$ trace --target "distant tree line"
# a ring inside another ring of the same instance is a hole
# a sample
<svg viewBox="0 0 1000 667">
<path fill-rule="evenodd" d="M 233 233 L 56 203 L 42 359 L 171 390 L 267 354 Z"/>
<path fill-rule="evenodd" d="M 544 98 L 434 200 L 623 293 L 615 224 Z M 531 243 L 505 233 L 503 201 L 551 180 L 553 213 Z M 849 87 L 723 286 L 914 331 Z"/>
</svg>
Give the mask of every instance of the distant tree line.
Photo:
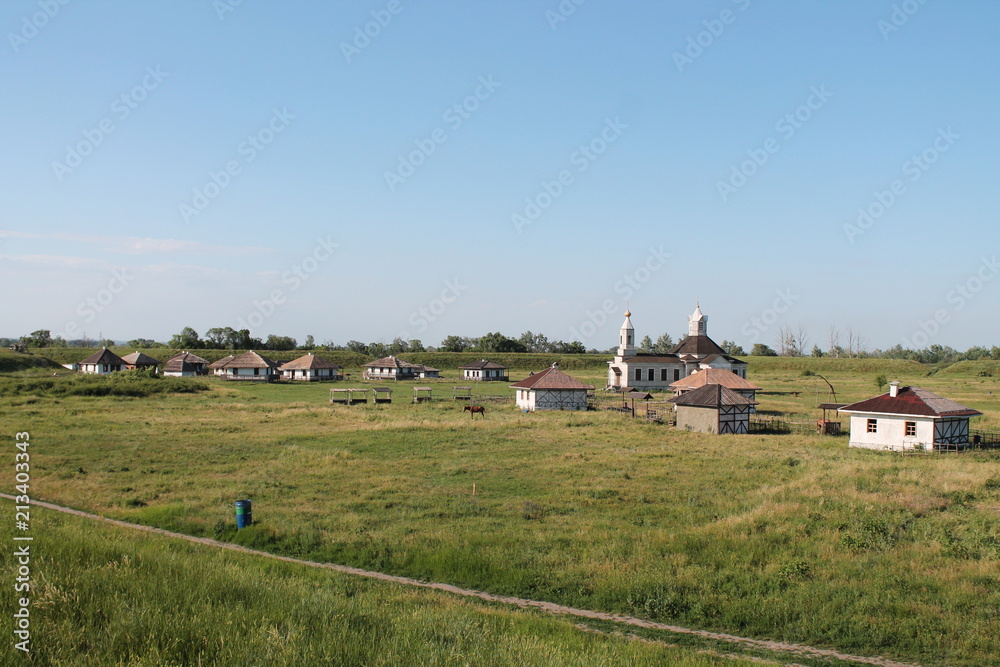
<svg viewBox="0 0 1000 667">
<path fill-rule="evenodd" d="M 138 349 L 168 348 L 193 350 L 202 349 L 246 349 L 282 351 L 300 349 L 346 350 L 374 357 L 429 351 L 492 353 L 515 353 L 524 352 L 562 354 L 613 354 L 617 347 L 601 350 L 586 347 L 579 341 L 550 340 L 543 334 L 526 331 L 516 339 L 494 331 L 478 337 L 451 335 L 444 338 L 438 347 L 426 346 L 419 340 L 404 340 L 398 337 L 390 342 L 379 341 L 367 343 L 351 340 L 342 345 L 327 341 L 318 345 L 310 334 L 301 345 L 293 337 L 270 334 L 265 338 L 253 337 L 248 329 L 236 330 L 230 327 L 216 327 L 208 329 L 203 336 L 191 327 L 185 327 L 165 344 L 146 338 L 137 338 L 124 343 L 126 347 Z M 811 338 L 805 328 L 786 326 L 778 328 L 774 347 L 762 342 L 755 343 L 749 352 L 749 356 L 766 356 L 905 359 L 926 363 L 953 363 L 965 360 L 1000 360 L 1000 347 L 974 346 L 963 352 L 946 345 L 934 344 L 919 350 L 904 348 L 899 344 L 886 349 L 868 349 L 865 337 L 849 327 L 843 333 L 831 326 L 826 350 L 815 344 L 807 354 Z M 40 329 L 17 339 L 0 338 L 2 347 L 18 345 L 26 349 L 53 347 L 110 347 L 118 343 L 110 339 L 77 339 L 68 341 L 58 336 L 53 337 L 50 330 Z M 668 354 L 677 344 L 667 332 L 654 339 L 645 335 L 636 347 L 638 352 L 651 354 Z M 748 354 L 742 346 L 732 341 L 723 340 L 720 346 L 730 356 L 744 356 Z"/>
</svg>

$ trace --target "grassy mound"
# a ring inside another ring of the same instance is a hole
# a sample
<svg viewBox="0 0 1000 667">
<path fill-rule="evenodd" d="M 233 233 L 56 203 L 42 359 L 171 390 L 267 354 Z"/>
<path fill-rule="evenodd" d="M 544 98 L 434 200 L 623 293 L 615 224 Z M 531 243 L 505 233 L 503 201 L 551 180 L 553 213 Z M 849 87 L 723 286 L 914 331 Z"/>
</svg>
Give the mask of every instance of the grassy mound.
<svg viewBox="0 0 1000 667">
<path fill-rule="evenodd" d="M 0 373 L 5 373 L 16 372 L 35 369 L 62 369 L 63 367 L 58 363 L 46 357 L 35 354 L 13 352 L 5 349 L 0 349 Z"/>
<path fill-rule="evenodd" d="M 36 378 L 0 378 L 0 396 L 27 396 L 31 395 L 60 397 L 67 396 L 113 396 L 144 397 L 155 395 L 193 393 L 206 390 L 207 386 L 202 382 L 181 378 L 163 377 L 144 370 L 121 371 L 108 376 L 82 375 Z"/>
<path fill-rule="evenodd" d="M 994 360 L 977 360 L 975 361 L 962 361 L 951 365 L 939 371 L 938 375 L 954 376 L 977 377 L 995 377 L 1000 376 L 1000 361 Z"/>
<path fill-rule="evenodd" d="M 780 373 L 792 373 L 810 370 L 817 373 L 870 374 L 882 373 L 888 376 L 923 376 L 934 369 L 912 360 L 868 358 L 761 357 L 749 356 L 742 358 L 749 363 L 748 374 L 773 372 Z"/>
</svg>

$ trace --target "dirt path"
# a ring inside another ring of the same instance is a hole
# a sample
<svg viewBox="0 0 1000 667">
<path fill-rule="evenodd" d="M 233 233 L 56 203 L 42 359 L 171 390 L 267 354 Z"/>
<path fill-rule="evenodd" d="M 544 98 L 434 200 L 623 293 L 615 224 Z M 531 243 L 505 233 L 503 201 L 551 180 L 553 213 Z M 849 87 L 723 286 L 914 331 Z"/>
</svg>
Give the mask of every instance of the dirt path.
<svg viewBox="0 0 1000 667">
<path fill-rule="evenodd" d="M 31 504 L 48 509 L 103 522 L 125 528 L 153 533 L 217 548 L 240 552 L 306 566 L 329 569 L 337 572 L 411 586 L 443 591 L 448 593 L 526 608 L 534 608 L 550 613 L 604 621 L 692 636 L 735 644 L 744 647 L 815 658 L 828 658 L 883 667 L 918 667 L 912 663 L 903 663 L 880 657 L 857 656 L 800 644 L 749 638 L 665 624 L 624 615 L 574 608 L 548 602 L 492 594 L 442 583 L 429 582 L 329 563 L 321 563 L 273 554 L 207 538 L 201 538 L 153 527 L 121 521 L 42 501 L 32 499 Z M 0 497 L 14 501 L 14 496 L 0 492 Z"/>
</svg>

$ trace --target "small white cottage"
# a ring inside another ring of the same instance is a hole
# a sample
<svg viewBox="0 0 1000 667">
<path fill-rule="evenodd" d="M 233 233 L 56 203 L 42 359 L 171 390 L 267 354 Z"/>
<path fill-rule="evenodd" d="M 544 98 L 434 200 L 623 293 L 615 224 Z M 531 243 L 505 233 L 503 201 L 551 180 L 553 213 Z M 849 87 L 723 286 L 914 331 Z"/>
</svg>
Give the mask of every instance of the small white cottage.
<svg viewBox="0 0 1000 667">
<path fill-rule="evenodd" d="M 508 381 L 508 367 L 498 363 L 484 359 L 458 368 L 463 372 L 463 379 L 471 381 Z"/>
<path fill-rule="evenodd" d="M 221 376 L 227 380 L 250 381 L 268 382 L 278 379 L 279 375 L 277 366 L 275 362 L 251 350 L 238 355 L 227 361 L 222 369 L 225 373 Z"/>
<path fill-rule="evenodd" d="M 162 370 L 162 375 L 176 377 L 191 377 L 206 374 L 206 367 L 209 362 L 203 358 L 185 351 L 167 360 L 164 364 Z"/>
<path fill-rule="evenodd" d="M 593 390 L 594 386 L 586 384 L 560 371 L 555 363 L 552 366 L 510 386 L 516 390 L 516 405 L 523 410 L 587 410 L 588 392 Z"/>
<path fill-rule="evenodd" d="M 102 350 L 91 355 L 79 363 L 79 369 L 82 373 L 91 374 L 106 375 L 115 372 L 125 370 L 126 366 L 126 362 L 120 357 L 105 347 Z"/>
<path fill-rule="evenodd" d="M 370 380 L 402 380 L 436 378 L 440 378 L 440 370 L 426 365 L 410 363 L 391 355 L 365 364 L 364 378 Z"/>
<path fill-rule="evenodd" d="M 894 380 L 888 393 L 842 407 L 838 411 L 850 416 L 850 447 L 898 451 L 920 450 L 931 451 L 942 448 L 967 446 L 969 441 L 969 418 L 983 413 L 923 389 L 907 386 L 901 387 Z"/>
<path fill-rule="evenodd" d="M 315 356 L 312 352 L 280 366 L 281 375 L 283 380 L 307 381 L 324 381 L 335 380 L 339 378 L 339 366 L 321 357 Z"/>
</svg>

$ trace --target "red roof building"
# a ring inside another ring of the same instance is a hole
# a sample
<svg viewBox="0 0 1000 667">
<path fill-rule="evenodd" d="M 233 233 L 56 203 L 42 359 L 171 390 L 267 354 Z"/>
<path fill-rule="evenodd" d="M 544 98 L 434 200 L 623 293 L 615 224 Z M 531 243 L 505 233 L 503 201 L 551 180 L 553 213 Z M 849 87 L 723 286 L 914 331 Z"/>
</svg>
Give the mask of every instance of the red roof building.
<svg viewBox="0 0 1000 667">
<path fill-rule="evenodd" d="M 967 446 L 969 439 L 969 419 L 983 413 L 918 387 L 900 386 L 898 382 L 893 382 L 886 394 L 841 407 L 839 411 L 850 416 L 850 447 L 898 451 L 917 450 L 929 451 Z"/>
</svg>

